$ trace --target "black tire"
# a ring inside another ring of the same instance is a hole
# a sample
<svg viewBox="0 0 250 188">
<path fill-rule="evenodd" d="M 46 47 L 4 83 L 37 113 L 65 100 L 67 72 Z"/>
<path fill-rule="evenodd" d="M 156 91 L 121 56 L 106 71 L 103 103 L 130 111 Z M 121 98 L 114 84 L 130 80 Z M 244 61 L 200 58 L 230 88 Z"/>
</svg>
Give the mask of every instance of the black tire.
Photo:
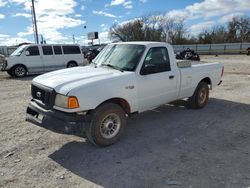
<svg viewBox="0 0 250 188">
<path fill-rule="evenodd" d="M 200 109 L 202 108 L 207 104 L 209 96 L 209 89 L 208 84 L 204 82 L 200 82 L 197 87 L 192 97 L 190 97 L 188 103 L 188 107 L 192 109 Z"/>
<path fill-rule="evenodd" d="M 26 67 L 25 67 L 22 65 L 18 65 L 14 67 L 11 69 L 11 74 L 13 77 L 22 78 L 20 77 L 25 77 L 27 75 L 27 71 Z"/>
<path fill-rule="evenodd" d="M 67 64 L 67 68 L 75 67 L 78 66 L 76 62 L 70 62 Z"/>
<path fill-rule="evenodd" d="M 124 111 L 119 105 L 112 103 L 107 103 L 102 105 L 93 111 L 92 115 L 91 120 L 87 125 L 86 130 L 86 135 L 89 141 L 94 144 L 102 147 L 111 145 L 115 143 L 119 140 L 121 136 L 124 131 L 124 128 L 126 124 L 126 116 Z"/>
</svg>

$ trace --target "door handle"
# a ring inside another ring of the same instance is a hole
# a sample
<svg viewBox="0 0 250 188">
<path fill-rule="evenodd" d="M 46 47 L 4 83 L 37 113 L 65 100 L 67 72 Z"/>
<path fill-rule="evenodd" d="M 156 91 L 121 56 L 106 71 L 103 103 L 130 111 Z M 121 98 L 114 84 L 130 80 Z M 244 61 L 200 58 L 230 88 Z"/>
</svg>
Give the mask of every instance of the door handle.
<svg viewBox="0 0 250 188">
<path fill-rule="evenodd" d="M 174 77 L 174 75 L 172 75 L 168 77 L 170 78 L 168 79 L 173 79 Z"/>
</svg>

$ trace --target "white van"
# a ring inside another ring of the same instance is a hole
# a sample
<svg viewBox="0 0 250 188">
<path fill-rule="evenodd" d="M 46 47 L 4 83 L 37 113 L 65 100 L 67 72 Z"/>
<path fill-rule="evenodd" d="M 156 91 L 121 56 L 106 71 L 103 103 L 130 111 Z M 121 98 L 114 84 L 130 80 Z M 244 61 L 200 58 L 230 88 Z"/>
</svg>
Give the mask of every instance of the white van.
<svg viewBox="0 0 250 188">
<path fill-rule="evenodd" d="M 10 76 L 17 77 L 23 77 L 27 75 L 27 74 L 40 73 L 51 71 L 59 69 L 73 67 L 77 66 L 84 65 L 84 58 L 79 45 L 62 45 L 58 44 L 50 45 L 30 44 L 28 45 L 24 45 L 15 50 L 6 60 L 3 64 L 1 71 L 7 71 Z"/>
</svg>

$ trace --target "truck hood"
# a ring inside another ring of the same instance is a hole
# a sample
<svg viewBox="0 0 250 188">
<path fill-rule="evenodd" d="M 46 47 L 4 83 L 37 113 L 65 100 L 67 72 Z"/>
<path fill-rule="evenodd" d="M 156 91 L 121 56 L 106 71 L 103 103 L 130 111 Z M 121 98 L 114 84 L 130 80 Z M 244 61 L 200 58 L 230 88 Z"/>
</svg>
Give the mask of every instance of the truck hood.
<svg viewBox="0 0 250 188">
<path fill-rule="evenodd" d="M 122 74 L 127 74 L 130 72 L 120 72 L 120 71 L 109 68 L 103 67 L 95 67 L 91 65 L 88 66 L 71 68 L 55 71 L 41 75 L 35 78 L 34 78 L 32 82 L 38 84 L 54 89 L 56 92 L 67 95 L 67 94 L 71 89 L 75 89 L 80 86 L 91 84 L 92 84 L 101 80 L 104 81 L 105 79 L 109 79 L 113 78 L 118 77 Z"/>
</svg>

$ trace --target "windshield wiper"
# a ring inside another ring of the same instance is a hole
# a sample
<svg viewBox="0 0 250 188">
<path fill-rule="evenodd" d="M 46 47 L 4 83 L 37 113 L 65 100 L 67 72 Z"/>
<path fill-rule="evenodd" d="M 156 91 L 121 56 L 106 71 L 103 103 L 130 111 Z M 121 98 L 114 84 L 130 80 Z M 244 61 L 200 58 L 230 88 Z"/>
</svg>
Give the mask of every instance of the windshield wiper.
<svg viewBox="0 0 250 188">
<path fill-rule="evenodd" d="M 122 72 L 124 71 L 120 68 L 120 67 L 112 65 L 113 64 L 101 64 L 102 66 L 106 66 L 112 68 L 116 70 L 118 70 Z"/>
</svg>

